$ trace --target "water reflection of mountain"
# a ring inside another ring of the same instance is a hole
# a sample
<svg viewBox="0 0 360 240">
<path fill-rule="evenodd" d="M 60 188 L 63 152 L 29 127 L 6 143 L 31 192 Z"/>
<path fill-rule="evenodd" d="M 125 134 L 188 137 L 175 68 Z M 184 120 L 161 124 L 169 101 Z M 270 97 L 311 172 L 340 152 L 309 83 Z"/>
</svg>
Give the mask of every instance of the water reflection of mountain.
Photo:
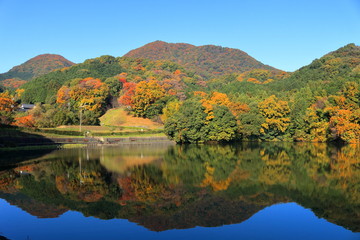
<svg viewBox="0 0 360 240">
<path fill-rule="evenodd" d="M 12 205 L 17 206 L 23 210 L 34 216 L 36 216 L 39 218 L 56 218 L 65 213 L 68 209 L 65 208 L 61 206 L 53 206 L 53 205 L 40 202 L 28 196 L 21 193 L 10 194 L 8 193 L 0 193 L 0 198 L 4 199 L 5 200 Z"/>
<path fill-rule="evenodd" d="M 156 231 L 178 228 L 190 228 L 196 226 L 216 226 L 242 222 L 264 208 L 280 202 L 296 202 L 306 208 L 310 209 L 318 216 L 356 232 L 360 232 L 360 198 L 359 194 L 360 178 L 360 150 L 358 145 L 350 145 L 340 148 L 323 144 L 249 144 L 245 145 L 159 146 L 114 148 L 63 150 L 52 153 L 46 157 L 51 160 L 23 166 L 0 173 L 0 197 L 34 215 L 41 217 L 55 217 L 67 210 L 75 210 L 81 212 L 86 216 L 93 216 L 104 219 L 125 218 Z"/>
</svg>

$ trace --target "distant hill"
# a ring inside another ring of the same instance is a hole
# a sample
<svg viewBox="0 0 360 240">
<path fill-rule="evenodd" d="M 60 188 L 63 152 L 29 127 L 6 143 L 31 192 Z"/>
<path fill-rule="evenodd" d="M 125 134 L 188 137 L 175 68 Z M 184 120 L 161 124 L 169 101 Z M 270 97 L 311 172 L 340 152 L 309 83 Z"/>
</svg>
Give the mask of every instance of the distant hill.
<svg viewBox="0 0 360 240">
<path fill-rule="evenodd" d="M 206 78 L 211 78 L 231 73 L 241 73 L 255 69 L 276 70 L 275 68 L 263 64 L 239 49 L 235 49 L 212 45 L 196 46 L 190 44 L 180 43 L 168 43 L 161 41 L 156 41 L 133 50 L 123 56 L 135 58 L 143 58 L 153 60 L 167 60 L 175 62 L 196 73 Z"/>
<path fill-rule="evenodd" d="M 54 70 L 72 66 L 74 63 L 70 61 L 59 55 L 51 54 L 42 54 L 30 59 L 24 63 L 20 65 L 14 67 L 6 73 L 0 74 L 0 81 L 6 80 L 4 84 L 8 87 L 12 87 L 12 83 L 13 81 L 17 82 L 13 84 L 16 87 L 18 87 L 18 83 L 19 81 L 24 84 L 23 80 L 27 81 L 31 79 L 48 73 Z"/>
</svg>

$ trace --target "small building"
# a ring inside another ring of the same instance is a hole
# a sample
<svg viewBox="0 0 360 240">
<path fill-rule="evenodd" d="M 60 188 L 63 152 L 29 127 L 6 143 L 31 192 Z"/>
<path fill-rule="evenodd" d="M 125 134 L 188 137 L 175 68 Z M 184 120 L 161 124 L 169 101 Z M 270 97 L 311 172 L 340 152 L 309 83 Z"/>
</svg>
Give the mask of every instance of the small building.
<svg viewBox="0 0 360 240">
<path fill-rule="evenodd" d="M 22 112 L 26 112 L 34 108 L 35 108 L 35 104 L 21 104 L 19 107 L 18 111 Z"/>
</svg>

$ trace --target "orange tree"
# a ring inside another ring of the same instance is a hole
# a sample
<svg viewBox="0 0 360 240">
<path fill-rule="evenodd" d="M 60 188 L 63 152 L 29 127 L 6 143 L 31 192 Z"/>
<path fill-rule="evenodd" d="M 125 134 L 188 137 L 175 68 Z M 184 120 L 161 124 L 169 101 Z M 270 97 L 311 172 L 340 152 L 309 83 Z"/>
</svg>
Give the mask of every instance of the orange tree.
<svg viewBox="0 0 360 240">
<path fill-rule="evenodd" d="M 322 142 L 328 141 L 339 140 L 350 143 L 360 142 L 360 120 L 359 97 L 359 88 L 357 83 L 353 82 L 346 82 L 342 90 L 336 95 L 321 97 L 317 96 L 315 101 L 307 110 L 305 118 L 306 125 L 304 129 L 306 140 Z"/>
<path fill-rule="evenodd" d="M 134 106 L 134 110 L 135 116 L 145 117 L 149 117 L 150 113 L 149 112 L 151 105 L 152 105 L 158 100 L 165 96 L 165 91 L 155 80 L 151 80 L 149 81 L 142 81 L 137 84 L 135 89 L 135 93 L 133 97 L 132 96 L 132 101 Z"/>
<path fill-rule="evenodd" d="M 16 105 L 13 99 L 14 97 L 7 91 L 5 92 L 0 93 L 0 125 L 7 125 L 11 124 L 14 120 L 13 115 L 14 115 L 15 105 Z"/>
<path fill-rule="evenodd" d="M 360 93 L 358 84 L 354 82 L 346 82 L 341 92 L 336 96 L 330 96 L 329 99 L 333 102 L 333 106 L 328 109 L 330 115 L 329 126 L 332 139 L 339 139 L 346 142 L 353 143 L 360 141 L 360 122 L 359 93 Z"/>
</svg>

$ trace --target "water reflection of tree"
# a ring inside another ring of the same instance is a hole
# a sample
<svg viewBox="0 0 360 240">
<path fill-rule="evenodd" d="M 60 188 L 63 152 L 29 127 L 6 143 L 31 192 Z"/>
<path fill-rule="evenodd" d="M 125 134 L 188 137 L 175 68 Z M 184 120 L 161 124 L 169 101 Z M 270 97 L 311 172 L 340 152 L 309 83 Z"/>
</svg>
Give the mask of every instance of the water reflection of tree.
<svg viewBox="0 0 360 240">
<path fill-rule="evenodd" d="M 132 219 L 137 222 L 148 221 L 151 216 L 174 223 L 174 218 L 189 219 L 195 224 L 201 222 L 194 217 L 188 217 L 189 213 L 200 206 L 207 210 L 206 204 L 217 206 L 220 201 L 235 206 L 253 209 L 253 213 L 264 207 L 280 202 L 295 201 L 305 207 L 310 208 L 319 216 L 356 230 L 359 222 L 359 198 L 360 172 L 359 145 L 349 145 L 342 147 L 335 147 L 324 144 L 289 144 L 283 143 L 261 144 L 248 143 L 239 145 L 192 145 L 174 146 L 158 158 L 163 160 L 155 164 L 129 165 L 125 171 L 109 173 L 99 162 L 99 154 L 92 155 L 81 152 L 74 158 L 65 155 L 53 161 L 43 162 L 0 173 L 0 191 L 12 193 L 19 191 L 42 202 L 58 206 L 66 206 L 70 209 L 78 210 L 85 214 L 105 218 L 118 217 Z M 214 216 L 220 214 L 231 219 L 245 219 L 245 217 L 236 217 L 229 213 L 211 207 Z M 245 209 L 237 211 L 237 214 L 244 214 Z M 30 174 L 18 174 L 20 170 Z M 184 226 L 191 226 L 191 223 L 183 223 Z M 131 151 L 126 155 L 131 159 Z M 246 212 L 246 216 L 251 216 L 250 212 Z M 199 217 L 204 215 L 197 213 Z"/>
</svg>

